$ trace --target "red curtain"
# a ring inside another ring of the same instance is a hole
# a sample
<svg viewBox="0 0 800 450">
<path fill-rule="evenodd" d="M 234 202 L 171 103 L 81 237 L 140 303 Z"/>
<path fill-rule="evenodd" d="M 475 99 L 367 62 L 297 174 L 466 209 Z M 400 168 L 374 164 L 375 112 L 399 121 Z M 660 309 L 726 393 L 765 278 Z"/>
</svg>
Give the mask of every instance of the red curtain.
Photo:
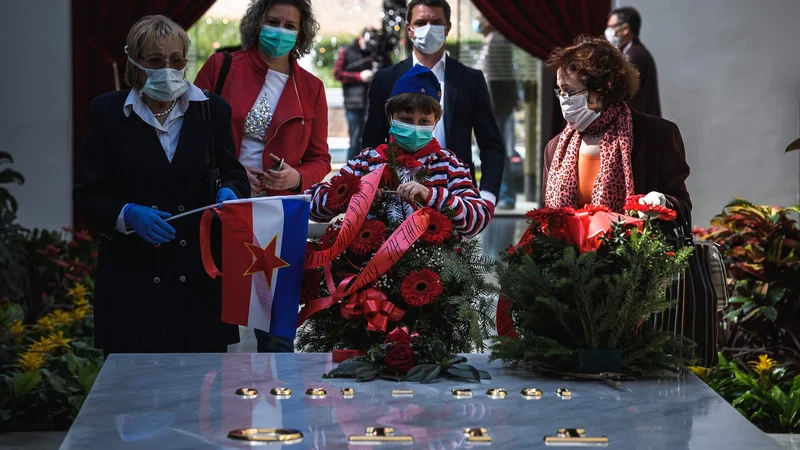
<svg viewBox="0 0 800 450">
<path fill-rule="evenodd" d="M 144 16 L 154 14 L 161 14 L 170 18 L 186 29 L 194 24 L 213 4 L 214 0 L 72 0 L 71 7 L 73 80 L 73 169 L 76 165 L 86 127 L 92 99 L 104 93 L 125 87 L 123 78 L 126 56 L 123 50 L 128 32 L 133 25 Z M 76 214 L 74 214 L 76 225 L 83 225 Z"/>
<path fill-rule="evenodd" d="M 607 16 L 611 9 L 611 0 L 472 0 L 483 15 L 498 31 L 515 44 L 539 59 L 545 60 L 554 48 L 572 45 L 575 38 L 583 34 L 601 36 L 607 22 Z M 552 107 L 550 113 L 553 118 L 553 130 L 542 130 L 550 133 L 542 138 L 548 139 L 559 133 L 563 127 L 563 120 L 558 108 Z"/>
</svg>

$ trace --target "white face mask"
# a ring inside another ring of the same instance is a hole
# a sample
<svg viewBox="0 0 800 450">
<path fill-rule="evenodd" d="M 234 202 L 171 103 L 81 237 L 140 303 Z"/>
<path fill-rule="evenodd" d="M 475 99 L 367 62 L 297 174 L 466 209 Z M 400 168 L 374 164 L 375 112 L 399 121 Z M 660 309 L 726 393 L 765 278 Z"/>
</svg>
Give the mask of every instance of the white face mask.
<svg viewBox="0 0 800 450">
<path fill-rule="evenodd" d="M 140 65 L 128 56 L 128 60 L 135 66 L 143 70 L 147 77 L 145 85 L 140 89 L 140 93 L 146 95 L 152 99 L 157 101 L 168 102 L 174 100 L 182 95 L 188 90 L 188 86 L 185 81 L 185 69 L 177 70 L 171 68 L 153 69 L 149 69 Z M 127 54 L 127 45 L 125 50 Z"/>
<path fill-rule="evenodd" d="M 580 132 L 583 132 L 600 114 L 588 108 L 587 104 L 588 92 L 583 94 L 569 96 L 569 99 L 559 96 L 559 99 L 564 119 L 574 128 Z"/>
<path fill-rule="evenodd" d="M 605 39 L 614 46 L 618 48 L 619 48 L 620 41 L 620 37 L 616 36 L 616 32 L 613 27 L 608 27 L 605 29 L 604 36 L 605 34 Z"/>
<path fill-rule="evenodd" d="M 442 25 L 433 25 L 429 24 L 421 27 L 413 28 L 415 37 L 413 42 L 415 47 L 425 54 L 433 54 L 440 50 L 445 43 L 446 35 L 446 27 Z"/>
</svg>

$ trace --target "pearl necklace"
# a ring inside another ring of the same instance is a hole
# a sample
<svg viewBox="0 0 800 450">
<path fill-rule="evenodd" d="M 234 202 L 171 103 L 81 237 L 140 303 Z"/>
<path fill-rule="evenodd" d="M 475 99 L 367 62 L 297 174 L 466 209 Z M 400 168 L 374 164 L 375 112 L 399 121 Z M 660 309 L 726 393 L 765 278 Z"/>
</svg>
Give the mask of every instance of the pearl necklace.
<svg viewBox="0 0 800 450">
<path fill-rule="evenodd" d="M 172 105 L 166 110 L 160 113 L 153 113 L 153 116 L 157 118 L 160 117 L 164 116 L 170 113 L 171 111 L 175 106 L 177 102 L 177 99 L 175 99 L 174 101 L 173 99 Z"/>
</svg>

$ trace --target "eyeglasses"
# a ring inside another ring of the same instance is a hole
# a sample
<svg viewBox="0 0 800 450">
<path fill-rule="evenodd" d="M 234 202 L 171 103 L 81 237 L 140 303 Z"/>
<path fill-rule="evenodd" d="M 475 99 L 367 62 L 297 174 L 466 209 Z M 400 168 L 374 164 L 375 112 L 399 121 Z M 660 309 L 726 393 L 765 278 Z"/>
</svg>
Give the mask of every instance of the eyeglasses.
<svg viewBox="0 0 800 450">
<path fill-rule="evenodd" d="M 573 96 L 580 94 L 589 90 L 586 88 L 579 90 L 571 92 L 564 92 L 563 95 L 561 90 L 555 87 L 554 91 L 556 96 L 565 100 L 569 100 L 570 97 Z"/>
<path fill-rule="evenodd" d="M 156 69 L 160 69 L 165 68 L 169 61 L 169 65 L 172 69 L 181 70 L 185 68 L 187 64 L 187 59 L 179 56 L 172 56 L 171 58 L 167 59 L 161 56 L 153 56 L 149 57 L 144 57 L 140 58 L 140 61 L 144 61 L 148 68 Z"/>
</svg>

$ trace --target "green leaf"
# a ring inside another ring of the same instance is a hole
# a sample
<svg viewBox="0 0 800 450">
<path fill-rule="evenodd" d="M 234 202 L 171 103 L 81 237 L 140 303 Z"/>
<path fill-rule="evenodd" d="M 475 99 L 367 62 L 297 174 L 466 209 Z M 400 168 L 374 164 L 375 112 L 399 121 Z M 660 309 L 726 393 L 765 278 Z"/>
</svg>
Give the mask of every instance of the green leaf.
<svg viewBox="0 0 800 450">
<path fill-rule="evenodd" d="M 97 366 L 93 364 L 86 364 L 81 370 L 78 377 L 79 378 L 79 382 L 84 389 L 85 393 L 88 394 L 92 387 L 99 372 L 99 370 Z"/>
<path fill-rule="evenodd" d="M 72 351 L 68 351 L 65 356 L 68 367 L 68 369 L 73 375 L 77 375 L 81 369 L 82 365 L 80 361 L 76 355 Z"/>
<path fill-rule="evenodd" d="M 460 379 L 464 380 L 473 381 L 477 381 L 473 374 L 469 371 L 460 369 L 454 367 L 450 367 L 446 369 L 446 373 Z"/>
<path fill-rule="evenodd" d="M 67 394 L 66 381 L 61 377 L 45 369 L 40 370 L 44 376 L 47 380 L 51 387 L 57 392 L 63 394 Z"/>
<path fill-rule="evenodd" d="M 356 381 L 361 382 L 368 381 L 372 380 L 378 376 L 380 372 L 377 368 L 369 369 L 364 368 L 358 370 L 356 374 Z"/>
<path fill-rule="evenodd" d="M 470 372 L 472 375 L 471 379 L 472 378 L 478 381 L 480 381 L 481 380 L 481 376 L 478 370 L 472 366 L 467 364 L 457 364 L 452 367 Z"/>
<path fill-rule="evenodd" d="M 37 371 L 32 372 L 19 373 L 14 380 L 14 395 L 19 398 L 23 396 L 37 386 L 42 380 L 42 375 Z"/>
<path fill-rule="evenodd" d="M 429 370 L 436 365 L 430 364 L 421 364 L 416 366 L 409 370 L 406 376 L 407 380 L 412 381 L 419 381 L 422 377 L 426 370 Z"/>
<path fill-rule="evenodd" d="M 786 153 L 800 149 L 800 137 L 792 142 L 786 147 L 785 152 Z"/>
<path fill-rule="evenodd" d="M 80 395 L 76 396 L 71 396 L 67 399 L 75 414 L 79 412 L 82 405 L 86 397 L 85 395 Z"/>
<path fill-rule="evenodd" d="M 739 303 L 743 304 L 752 301 L 751 297 L 735 296 L 729 299 L 729 303 L 732 304 L 739 304 Z"/>
<path fill-rule="evenodd" d="M 488 371 L 480 370 L 479 369 L 479 373 L 481 377 L 481 380 L 490 380 L 492 379 L 491 375 Z"/>
<path fill-rule="evenodd" d="M 778 316 L 778 312 L 776 308 L 772 306 L 765 306 L 760 308 L 761 313 L 764 317 L 773 322 L 775 322 Z"/>
<path fill-rule="evenodd" d="M 467 358 L 462 356 L 456 356 L 449 361 L 449 364 L 453 365 L 456 364 L 463 363 L 467 361 Z"/>
<path fill-rule="evenodd" d="M 330 371 L 326 376 L 331 378 L 344 377 L 342 378 L 351 377 L 356 377 L 359 370 L 371 370 L 376 368 L 373 364 L 365 362 L 343 362 L 336 368 Z"/>
<path fill-rule="evenodd" d="M 441 366 L 437 365 L 426 376 L 422 379 L 421 383 L 425 384 L 430 383 L 431 383 L 436 380 L 436 378 L 440 375 L 441 371 Z"/>
<path fill-rule="evenodd" d="M 770 286 L 768 293 L 768 298 L 773 305 L 777 304 L 784 296 L 786 294 L 787 288 L 783 287 L 774 287 Z"/>
</svg>

